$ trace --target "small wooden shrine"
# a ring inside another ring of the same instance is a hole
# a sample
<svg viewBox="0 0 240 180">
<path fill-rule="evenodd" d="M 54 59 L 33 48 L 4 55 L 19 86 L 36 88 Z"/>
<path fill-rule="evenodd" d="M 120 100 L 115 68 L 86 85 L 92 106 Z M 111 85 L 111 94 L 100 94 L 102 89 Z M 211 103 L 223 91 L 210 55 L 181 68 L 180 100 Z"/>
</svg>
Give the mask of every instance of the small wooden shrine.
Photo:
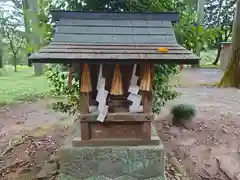
<svg viewBox="0 0 240 180">
<path fill-rule="evenodd" d="M 93 146 L 134 146 L 155 145 L 159 145 L 159 139 L 152 138 L 152 134 L 151 121 L 153 120 L 152 109 L 152 95 L 154 88 L 154 82 L 153 80 L 155 64 L 198 64 L 199 58 L 178 44 L 176 40 L 172 24 L 178 20 L 178 14 L 174 13 L 137 13 L 121 12 L 117 13 L 101 12 L 80 12 L 52 11 L 53 19 L 56 23 L 56 30 L 51 43 L 30 57 L 33 62 L 50 63 L 59 63 L 70 64 L 72 68 L 70 73 L 77 70 L 80 74 L 80 112 L 79 119 L 81 126 L 81 134 L 74 138 L 72 142 L 74 147 Z M 71 86 L 71 75 L 68 82 Z"/>
</svg>

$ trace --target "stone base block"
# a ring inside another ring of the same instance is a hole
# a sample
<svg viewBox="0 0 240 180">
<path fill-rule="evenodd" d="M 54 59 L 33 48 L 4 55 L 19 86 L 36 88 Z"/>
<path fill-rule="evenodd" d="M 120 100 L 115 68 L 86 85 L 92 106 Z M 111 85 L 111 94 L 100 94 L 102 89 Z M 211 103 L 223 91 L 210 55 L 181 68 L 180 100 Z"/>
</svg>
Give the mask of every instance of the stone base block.
<svg viewBox="0 0 240 180">
<path fill-rule="evenodd" d="M 96 180 L 100 179 L 123 180 L 154 179 L 158 178 L 159 180 L 164 177 L 164 152 L 162 146 L 153 146 L 123 147 L 124 146 L 116 147 L 80 147 L 76 148 L 72 147 L 66 147 L 61 149 L 59 153 L 60 161 L 60 172 L 66 180 L 67 175 L 73 179 Z"/>
<path fill-rule="evenodd" d="M 137 178 L 125 175 L 122 176 L 114 179 L 113 179 L 106 176 L 98 176 L 86 178 L 86 180 L 140 180 Z M 61 173 L 59 179 L 57 180 L 79 180 L 81 179 L 77 178 L 67 175 Z M 157 177 L 145 179 L 146 180 L 166 180 L 166 178 L 161 176 L 159 176 Z"/>
<path fill-rule="evenodd" d="M 70 137 L 64 146 L 59 150 L 60 170 L 60 180 L 141 180 L 165 180 L 164 171 L 164 165 L 165 167 L 164 158 L 165 155 L 162 143 L 159 138 L 159 145 L 125 146 L 82 146 L 76 147 L 72 146 L 72 141 L 75 137 Z"/>
</svg>

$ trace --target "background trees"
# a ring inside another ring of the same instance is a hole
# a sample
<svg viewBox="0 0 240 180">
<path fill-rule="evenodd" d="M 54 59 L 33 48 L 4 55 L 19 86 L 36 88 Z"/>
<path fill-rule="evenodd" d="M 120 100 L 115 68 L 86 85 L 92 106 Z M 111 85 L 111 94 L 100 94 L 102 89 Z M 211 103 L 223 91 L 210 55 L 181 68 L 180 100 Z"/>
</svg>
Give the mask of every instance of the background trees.
<svg viewBox="0 0 240 180">
<path fill-rule="evenodd" d="M 235 6 L 235 0 L 205 0 L 204 12 L 205 12 L 203 24 L 199 24 L 197 16 L 197 10 L 198 0 L 117 0 L 86 0 L 84 1 L 72 0 L 9 0 L 14 9 L 12 12 L 18 13 L 18 16 L 21 20 L 18 25 L 23 33 L 16 32 L 16 37 L 20 37 L 19 34 L 24 35 L 24 47 L 21 47 L 20 56 L 16 62 L 18 63 L 27 64 L 27 54 L 38 50 L 43 45 L 47 43 L 51 39 L 52 29 L 51 18 L 48 11 L 50 9 L 79 10 L 94 10 L 117 11 L 152 11 L 156 12 L 163 11 L 174 11 L 179 13 L 180 17 L 179 22 L 174 25 L 176 35 L 178 42 L 190 50 L 196 53 L 198 48 L 202 51 L 210 49 L 218 49 L 218 54 L 213 64 L 217 64 L 220 54 L 220 42 L 230 40 L 232 33 L 232 24 Z M 41 74 L 43 69 L 40 65 L 35 65 L 35 74 Z M 5 53 L 5 62 L 9 62 L 12 61 L 13 56 L 9 56 L 8 53 Z M 3 45 L 7 38 L 6 34 L 2 34 Z M 17 45 L 20 40 L 16 40 L 16 47 Z M 10 16 L 5 16 L 5 18 L 10 19 Z M 2 45 L 0 49 L 4 49 Z"/>
<path fill-rule="evenodd" d="M 0 33 L 0 34 L 0 69 L 3 68 L 4 64 L 3 59 L 3 43 L 2 40 L 3 42 L 2 33 Z"/>
<path fill-rule="evenodd" d="M 232 28 L 233 20 L 235 9 L 235 0 L 207 0 L 205 4 L 205 16 L 204 20 L 206 28 L 211 28 L 215 30 L 217 34 L 216 38 L 211 42 L 209 43 L 209 47 L 212 48 L 217 48 L 218 50 L 217 56 L 213 64 L 217 65 L 220 55 L 221 51 L 221 47 L 220 43 L 229 41 L 232 35 Z"/>
<path fill-rule="evenodd" d="M 14 67 L 15 73 L 17 70 L 17 64 L 20 63 L 19 61 L 21 54 L 19 53 L 23 50 L 26 43 L 25 40 L 25 34 L 23 30 L 21 28 L 22 23 L 21 14 L 18 10 L 12 11 L 11 13 L 7 13 L 2 9 L 0 12 L 0 29 L 2 38 L 1 39 L 2 44 L 1 49 L 1 56 L 3 59 L 3 53 L 6 49 L 9 53 L 8 54 L 10 58 L 10 62 Z M 0 61 L 3 62 L 3 61 L 4 60 Z"/>
<path fill-rule="evenodd" d="M 228 67 L 220 83 L 220 87 L 231 87 L 240 88 L 240 78 L 239 80 L 240 74 L 240 33 L 239 35 L 240 29 L 240 1 L 238 0 L 237 1 L 236 11 L 235 15 L 232 32 L 233 32 L 232 43 L 233 49 L 232 47 L 232 52 L 230 61 L 228 65 Z"/>
</svg>

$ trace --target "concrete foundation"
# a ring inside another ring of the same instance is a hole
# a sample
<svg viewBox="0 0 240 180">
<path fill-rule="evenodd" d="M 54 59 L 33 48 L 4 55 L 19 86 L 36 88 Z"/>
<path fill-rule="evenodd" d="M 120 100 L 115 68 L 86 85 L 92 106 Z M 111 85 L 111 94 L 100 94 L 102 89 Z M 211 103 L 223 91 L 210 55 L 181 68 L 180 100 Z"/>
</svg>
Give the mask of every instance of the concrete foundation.
<svg viewBox="0 0 240 180">
<path fill-rule="evenodd" d="M 165 180 L 164 169 L 164 152 L 162 144 L 158 145 L 142 146 L 103 146 L 89 147 L 85 146 L 81 147 L 72 147 L 72 141 L 73 137 L 70 137 L 66 143 L 59 151 L 60 165 L 60 180 L 127 180 Z M 152 133 L 154 137 L 156 135 L 154 129 Z"/>
</svg>

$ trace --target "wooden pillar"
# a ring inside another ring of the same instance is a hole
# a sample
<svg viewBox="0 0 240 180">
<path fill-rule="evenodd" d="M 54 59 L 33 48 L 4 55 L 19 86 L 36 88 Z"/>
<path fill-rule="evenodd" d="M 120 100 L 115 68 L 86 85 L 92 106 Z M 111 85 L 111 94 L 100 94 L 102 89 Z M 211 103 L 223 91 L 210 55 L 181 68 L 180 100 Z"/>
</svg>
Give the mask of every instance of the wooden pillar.
<svg viewBox="0 0 240 180">
<path fill-rule="evenodd" d="M 152 91 L 141 91 L 142 99 L 143 109 L 144 113 L 152 113 Z M 143 128 L 144 136 L 143 138 L 146 140 L 150 140 L 151 138 L 151 122 L 144 122 Z M 146 69 L 146 65 L 141 65 L 140 70 L 140 78 L 142 81 L 143 75 Z M 151 65 L 151 83 L 153 87 L 153 85 L 154 65 Z"/>
<path fill-rule="evenodd" d="M 144 113 L 152 113 L 152 91 L 141 91 L 140 94 L 142 95 L 142 99 L 143 109 Z M 142 80 L 146 67 L 146 65 L 141 65 L 140 70 L 140 80 Z M 154 65 L 151 65 L 151 82 L 153 88 L 153 84 L 154 70 Z"/>
<path fill-rule="evenodd" d="M 71 88 L 72 87 L 73 75 L 73 68 L 72 63 L 70 66 L 69 64 L 69 68 L 68 81 L 68 87 Z"/>
<path fill-rule="evenodd" d="M 89 93 L 84 93 L 80 92 L 79 103 L 79 108 L 80 114 L 88 114 L 89 112 Z M 89 140 L 90 138 L 90 128 L 88 123 L 86 122 L 81 121 L 80 124 L 81 122 L 81 136 L 82 140 Z M 81 87 L 81 78 L 83 67 L 83 65 L 80 65 L 79 87 Z"/>
</svg>

